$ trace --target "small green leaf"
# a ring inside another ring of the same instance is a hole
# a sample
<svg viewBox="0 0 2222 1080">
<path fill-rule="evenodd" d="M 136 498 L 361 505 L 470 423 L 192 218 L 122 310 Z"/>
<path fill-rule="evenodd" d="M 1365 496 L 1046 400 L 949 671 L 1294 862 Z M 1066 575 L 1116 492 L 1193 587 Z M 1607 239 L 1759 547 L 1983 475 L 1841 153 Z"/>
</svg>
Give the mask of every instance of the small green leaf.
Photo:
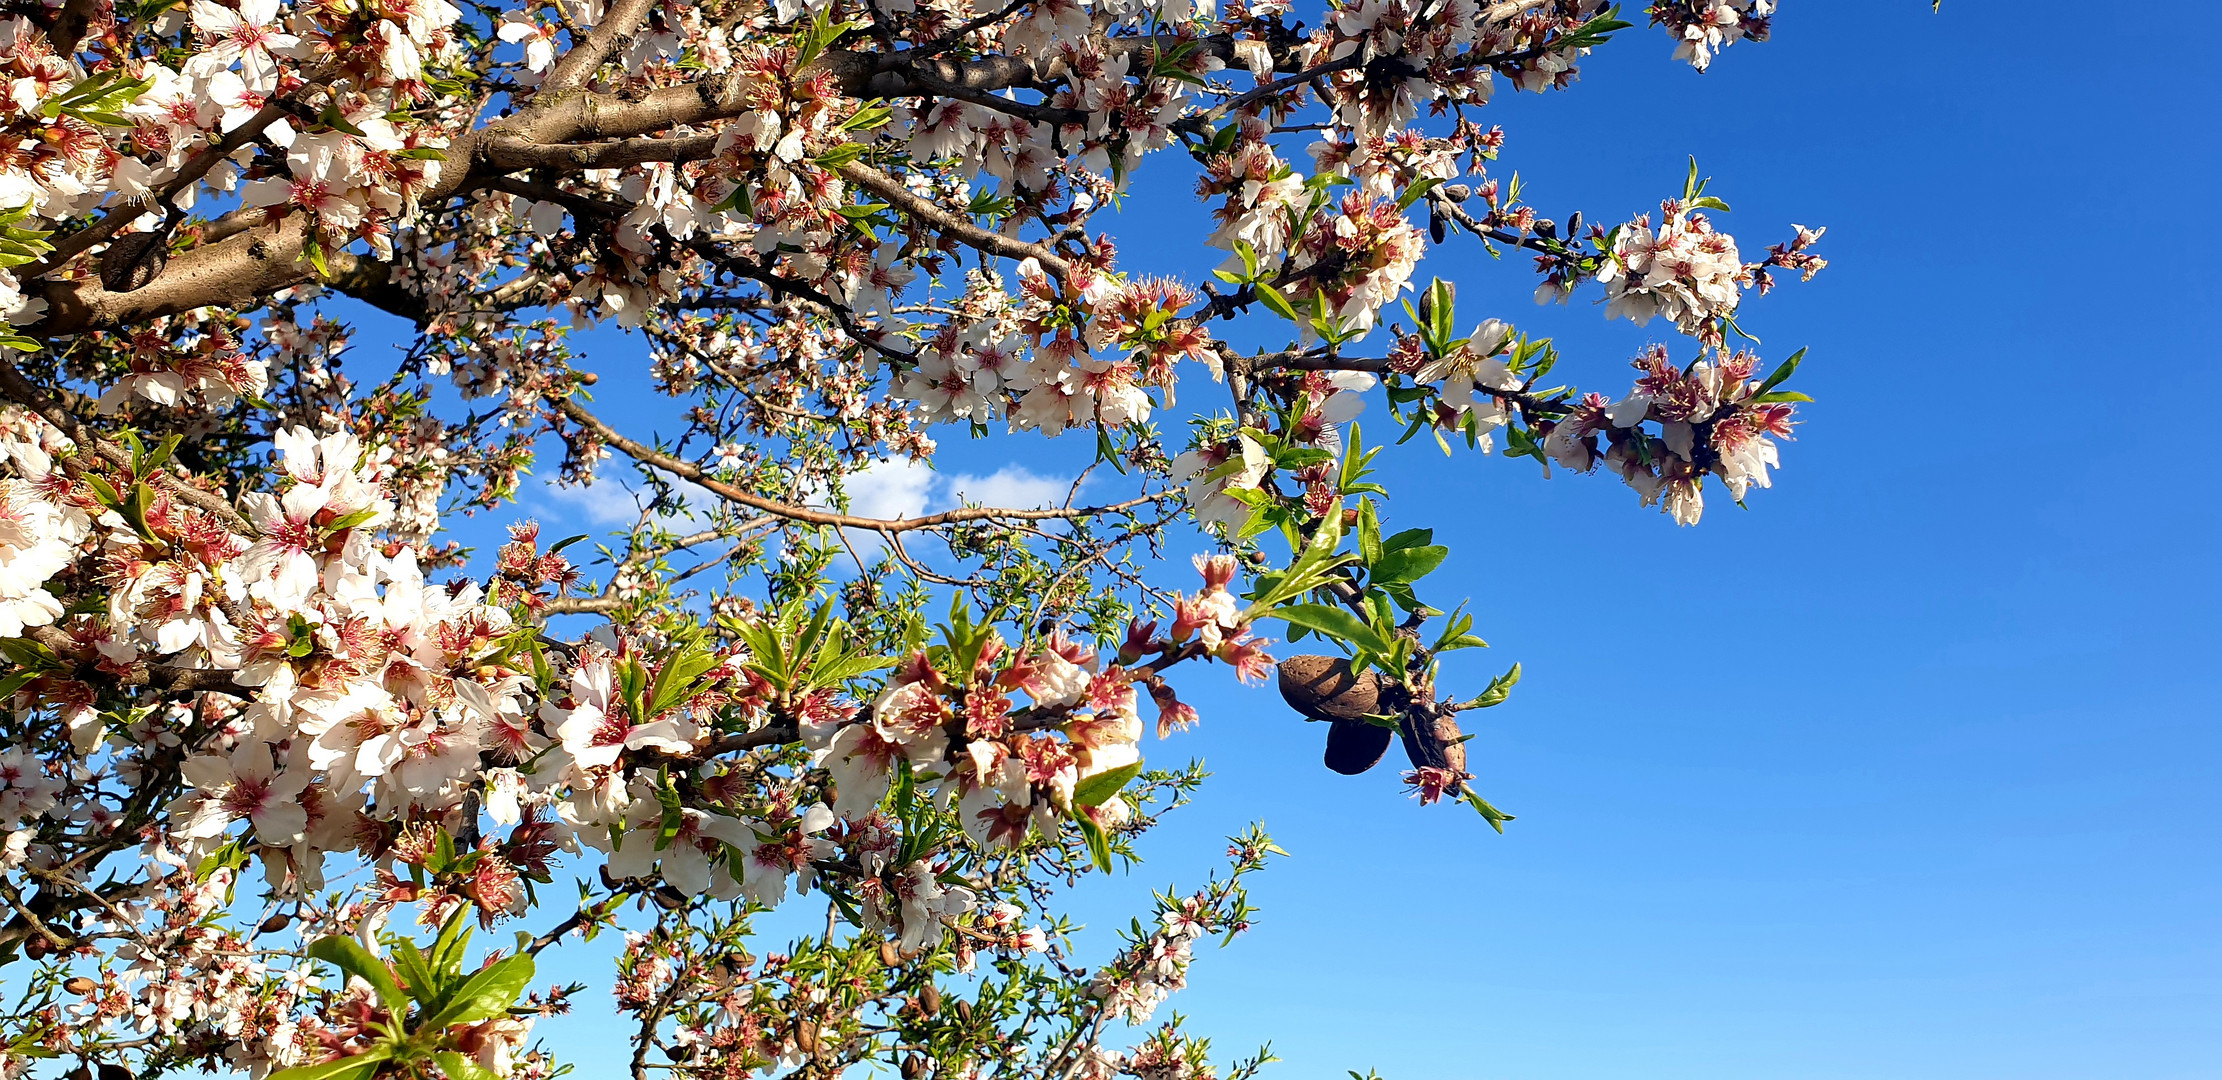
<svg viewBox="0 0 2222 1080">
<path fill-rule="evenodd" d="M 1755 393 L 1764 394 L 1789 378 L 1798 368 L 1806 354 L 1807 350 L 1801 348 L 1781 363 L 1757 389 Z"/>
<path fill-rule="evenodd" d="M 1502 703 L 1509 697 L 1510 690 L 1520 681 L 1522 673 L 1521 665 L 1516 662 L 1505 674 L 1492 680 L 1487 689 L 1468 704 L 1473 708 L 1490 708 Z"/>
<path fill-rule="evenodd" d="M 1298 314 L 1286 296 L 1269 284 L 1260 282 L 1255 287 L 1259 297 L 1271 311 L 1283 318 L 1293 321 L 1298 320 Z"/>
</svg>

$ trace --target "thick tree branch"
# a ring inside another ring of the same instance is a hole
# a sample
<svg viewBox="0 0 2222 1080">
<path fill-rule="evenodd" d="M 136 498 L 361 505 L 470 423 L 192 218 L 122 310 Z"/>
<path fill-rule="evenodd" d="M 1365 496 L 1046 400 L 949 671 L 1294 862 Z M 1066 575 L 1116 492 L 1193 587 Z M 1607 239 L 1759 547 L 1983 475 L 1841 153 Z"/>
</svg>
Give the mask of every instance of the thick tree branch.
<svg viewBox="0 0 2222 1080">
<path fill-rule="evenodd" d="M 615 0 L 604 13 L 601 21 L 581 40 L 576 40 L 561 58 L 540 89 L 545 93 L 558 93 L 580 84 L 597 71 L 614 50 L 631 42 L 635 32 L 648 17 L 658 0 Z"/>
<path fill-rule="evenodd" d="M 946 209 L 913 193 L 902 181 L 858 161 L 842 167 L 839 171 L 843 178 L 870 192 L 903 213 L 921 221 L 984 253 L 1015 259 L 1035 259 L 1047 273 L 1061 280 L 1069 275 L 1072 268 L 1069 260 L 1053 251 L 1047 244 L 1025 242 L 981 227 L 968 218 Z"/>
</svg>

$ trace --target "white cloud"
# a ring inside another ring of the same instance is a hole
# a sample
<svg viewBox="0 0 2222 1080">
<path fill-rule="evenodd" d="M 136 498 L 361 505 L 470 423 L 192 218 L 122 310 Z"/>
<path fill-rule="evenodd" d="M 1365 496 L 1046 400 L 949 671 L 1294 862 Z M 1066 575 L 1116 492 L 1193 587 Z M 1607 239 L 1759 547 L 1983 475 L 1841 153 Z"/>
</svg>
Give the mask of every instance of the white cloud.
<svg viewBox="0 0 2222 1080">
<path fill-rule="evenodd" d="M 1061 506 L 1073 488 L 1068 479 L 1036 474 L 1022 465 L 1010 464 L 986 476 L 960 474 L 949 477 L 944 485 L 950 506 L 965 501 L 987 506 L 1019 509 L 1034 509 Z"/>
<path fill-rule="evenodd" d="M 923 513 L 931 503 L 933 491 L 941 479 L 927 465 L 907 459 L 898 461 L 883 459 L 845 479 L 843 486 L 849 500 L 849 513 L 858 517 L 891 518 L 914 516 Z"/>
<path fill-rule="evenodd" d="M 910 517 L 955 508 L 966 503 L 1019 510 L 1061 506 L 1072 492 L 1071 479 L 1037 473 L 1018 463 L 1007 464 L 991 473 L 938 474 L 927 465 L 913 461 L 886 459 L 848 476 L 843 483 L 852 516 L 887 519 Z M 629 483 L 607 475 L 594 484 L 581 487 L 548 483 L 544 493 L 553 506 L 549 517 L 558 521 L 607 529 L 628 527 L 637 521 L 649 495 L 636 481 Z M 684 508 L 707 514 L 719 498 L 693 482 L 674 480 Z M 861 558 L 869 562 L 884 546 L 884 536 L 868 530 L 845 529 L 846 540 Z M 805 504 L 818 509 L 834 509 L 821 492 L 808 498 Z M 912 544 L 913 556 L 922 554 Z"/>
<path fill-rule="evenodd" d="M 1061 505 L 1072 490 L 1071 480 L 1037 474 L 1019 464 L 1008 464 L 989 474 L 938 474 L 925 464 L 907 460 L 881 460 L 844 480 L 844 489 L 849 499 L 849 515 L 888 519 L 914 516 L 955 508 L 966 503 L 1026 510 Z M 860 558 L 869 561 L 886 544 L 883 535 L 862 529 L 844 529 L 845 538 Z M 824 497 L 817 497 L 809 505 L 831 509 Z M 914 557 L 920 553 L 911 545 Z"/>
<path fill-rule="evenodd" d="M 583 486 L 560 486 L 552 480 L 546 484 L 545 494 L 558 508 L 556 514 L 567 514 L 588 524 L 605 527 L 625 527 L 637 521 L 651 494 L 610 476 L 604 476 L 592 484 Z M 717 497 L 705 489 L 689 481 L 673 479 L 682 508 L 707 513 L 718 501 Z M 674 511 L 666 510 L 664 517 L 673 516 Z"/>
</svg>

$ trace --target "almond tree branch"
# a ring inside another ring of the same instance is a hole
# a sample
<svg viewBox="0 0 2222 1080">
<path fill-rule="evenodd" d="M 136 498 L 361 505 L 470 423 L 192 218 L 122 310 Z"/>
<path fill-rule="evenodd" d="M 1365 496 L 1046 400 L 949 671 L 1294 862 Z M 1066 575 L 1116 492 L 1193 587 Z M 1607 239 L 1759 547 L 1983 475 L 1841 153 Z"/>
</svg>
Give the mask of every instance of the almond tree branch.
<svg viewBox="0 0 2222 1080">
<path fill-rule="evenodd" d="M 575 41 L 570 49 L 565 52 L 541 87 L 541 93 L 559 93 L 578 85 L 598 70 L 614 50 L 631 42 L 635 32 L 650 14 L 658 0 L 615 0 L 605 12 L 601 21 L 581 40 Z"/>
<path fill-rule="evenodd" d="M 855 528 L 887 535 L 973 521 L 1006 520 L 1071 520 L 1118 513 L 1178 496 L 1178 491 L 1168 491 L 1102 506 L 1073 508 L 1022 509 L 970 507 L 905 518 L 861 517 L 788 504 L 760 496 L 710 475 L 699 466 L 626 437 L 595 416 L 576 400 L 567 398 L 556 405 L 564 415 L 639 462 L 697 484 L 723 498 L 791 521 L 812 525 Z"/>
<path fill-rule="evenodd" d="M 9 361 L 0 358 L 0 395 L 32 410 L 60 430 L 79 447 L 114 465 L 128 465 L 132 457 L 123 448 L 102 437 L 36 387 Z M 183 482 L 169 472 L 157 471 L 149 480 L 159 481 L 172 496 L 216 517 L 234 531 L 247 536 L 257 535 L 251 524 L 221 496 Z"/>
<path fill-rule="evenodd" d="M 1024 242 L 984 228 L 971 221 L 915 194 L 898 179 L 859 161 L 841 167 L 838 171 L 843 178 L 870 192 L 905 214 L 922 221 L 982 252 L 1015 259 L 1034 259 L 1051 275 L 1061 280 L 1070 275 L 1071 263 L 1045 244 Z"/>
</svg>

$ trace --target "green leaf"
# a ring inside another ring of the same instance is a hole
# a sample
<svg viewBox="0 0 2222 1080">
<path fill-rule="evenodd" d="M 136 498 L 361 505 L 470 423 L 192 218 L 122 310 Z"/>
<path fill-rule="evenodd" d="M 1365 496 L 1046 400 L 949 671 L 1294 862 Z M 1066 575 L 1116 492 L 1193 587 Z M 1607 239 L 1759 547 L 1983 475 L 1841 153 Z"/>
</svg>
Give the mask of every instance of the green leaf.
<svg viewBox="0 0 2222 1080">
<path fill-rule="evenodd" d="M 104 478 L 88 474 L 83 479 L 93 490 L 95 495 L 103 505 L 113 509 L 121 506 L 123 501 L 119 492 Z"/>
<path fill-rule="evenodd" d="M 1296 310 L 1286 296 L 1269 284 L 1260 282 L 1255 287 L 1259 297 L 1271 311 L 1285 319 L 1295 321 L 1299 318 Z"/>
<path fill-rule="evenodd" d="M 684 826 L 684 811 L 680 796 L 666 774 L 661 777 L 656 793 L 661 812 L 658 835 L 653 850 L 660 851 L 668 849 Z"/>
<path fill-rule="evenodd" d="M 456 1051 L 437 1051 L 433 1057 L 449 1080 L 498 1080 L 496 1074 Z"/>
<path fill-rule="evenodd" d="M 506 1015 L 535 975 L 535 962 L 531 955 L 516 955 L 501 960 L 477 972 L 458 988 L 447 1005 L 421 1023 L 419 1029 L 436 1032 L 453 1026 Z"/>
<path fill-rule="evenodd" d="M 719 666 L 721 662 L 715 653 L 697 642 L 686 645 L 668 657 L 660 667 L 648 699 L 647 711 L 636 723 L 646 723 L 693 697 L 701 685 L 701 676 Z M 807 646 L 797 651 L 806 651 Z"/>
<path fill-rule="evenodd" d="M 1503 823 L 1515 820 L 1513 815 L 1506 814 L 1497 809 L 1468 784 L 1463 798 L 1478 811 L 1500 836 L 1504 831 Z"/>
<path fill-rule="evenodd" d="M 819 166 L 828 170 L 837 170 L 860 159 L 868 148 L 863 143 L 853 142 L 845 142 L 818 156 L 814 160 Z"/>
<path fill-rule="evenodd" d="M 1416 182 L 1406 189 L 1397 200 L 1397 210 L 1402 211 L 1408 209 L 1429 191 L 1444 182 L 1441 178 L 1427 177 Z"/>
<path fill-rule="evenodd" d="M 1446 560 L 1450 550 L 1443 544 L 1402 548 L 1384 553 L 1372 566 L 1374 584 L 1399 584 L 1412 582 L 1432 572 Z"/>
<path fill-rule="evenodd" d="M 1092 820 L 1084 816 L 1076 819 L 1089 849 L 1093 866 L 1107 874 L 1112 871 L 1111 854 L 1108 835 Z"/>
<path fill-rule="evenodd" d="M 1384 549 L 1379 532 L 1378 522 L 1371 499 L 1360 499 L 1358 529 L 1359 549 L 1362 562 L 1370 568 L 1383 557 Z"/>
<path fill-rule="evenodd" d="M 1521 665 L 1516 662 L 1505 674 L 1492 680 L 1487 689 L 1470 703 L 1471 708 L 1484 708 L 1493 707 L 1506 701 L 1512 688 L 1520 681 L 1522 673 Z"/>
<path fill-rule="evenodd" d="M 1395 552 L 1432 543 L 1433 530 L 1428 528 L 1414 528 L 1400 531 L 1383 541 L 1383 546 L 1386 551 Z"/>
<path fill-rule="evenodd" d="M 1808 351 L 1801 348 L 1780 364 L 1760 385 L 1755 392 L 1759 394 L 1764 394 L 1783 382 L 1795 372 Z"/>
<path fill-rule="evenodd" d="M 1076 807 L 1090 807 L 1100 805 L 1118 793 L 1134 777 L 1142 771 L 1143 762 L 1138 761 L 1119 768 L 1100 773 L 1080 782 L 1075 788 L 1072 801 Z"/>
<path fill-rule="evenodd" d="M 327 534 L 337 534 L 361 525 L 375 517 L 378 512 L 376 507 L 368 507 L 338 517 L 326 526 Z"/>
<path fill-rule="evenodd" d="M 841 129 L 845 131 L 871 130 L 885 125 L 892 118 L 892 110 L 881 99 L 875 98 L 862 103 L 854 114 L 841 125 Z"/>
<path fill-rule="evenodd" d="M 203 859 L 196 869 L 196 880 L 205 881 L 219 869 L 241 870 L 251 858 L 247 845 L 239 838 L 234 838 Z"/>
<path fill-rule="evenodd" d="M 440 981 L 432 966 L 419 948 L 412 941 L 402 941 L 395 944 L 392 951 L 395 965 L 406 985 L 405 989 L 419 1005 L 428 1008 L 435 1007 L 439 1000 Z"/>
<path fill-rule="evenodd" d="M 1811 403 L 1814 399 L 1804 393 L 1793 391 L 1775 391 L 1756 395 L 1748 401 L 1757 404 L 1788 403 Z"/>
<path fill-rule="evenodd" d="M 348 974 L 362 978 L 373 987 L 381 1001 L 398 1020 L 406 1011 L 411 999 L 396 982 L 386 963 L 351 936 L 331 935 L 312 943 L 306 951 L 309 956 L 332 964 Z"/>
<path fill-rule="evenodd" d="M 392 1045 L 382 1043 L 363 1054 L 313 1065 L 298 1066 L 272 1074 L 267 1080 L 368 1080 L 384 1062 L 392 1057 Z"/>
<path fill-rule="evenodd" d="M 1379 653 L 1389 652 L 1390 644 L 1370 626 L 1344 609 L 1316 603 L 1302 603 L 1278 607 L 1271 613 L 1292 625 L 1301 626 L 1329 637 Z"/>
</svg>

